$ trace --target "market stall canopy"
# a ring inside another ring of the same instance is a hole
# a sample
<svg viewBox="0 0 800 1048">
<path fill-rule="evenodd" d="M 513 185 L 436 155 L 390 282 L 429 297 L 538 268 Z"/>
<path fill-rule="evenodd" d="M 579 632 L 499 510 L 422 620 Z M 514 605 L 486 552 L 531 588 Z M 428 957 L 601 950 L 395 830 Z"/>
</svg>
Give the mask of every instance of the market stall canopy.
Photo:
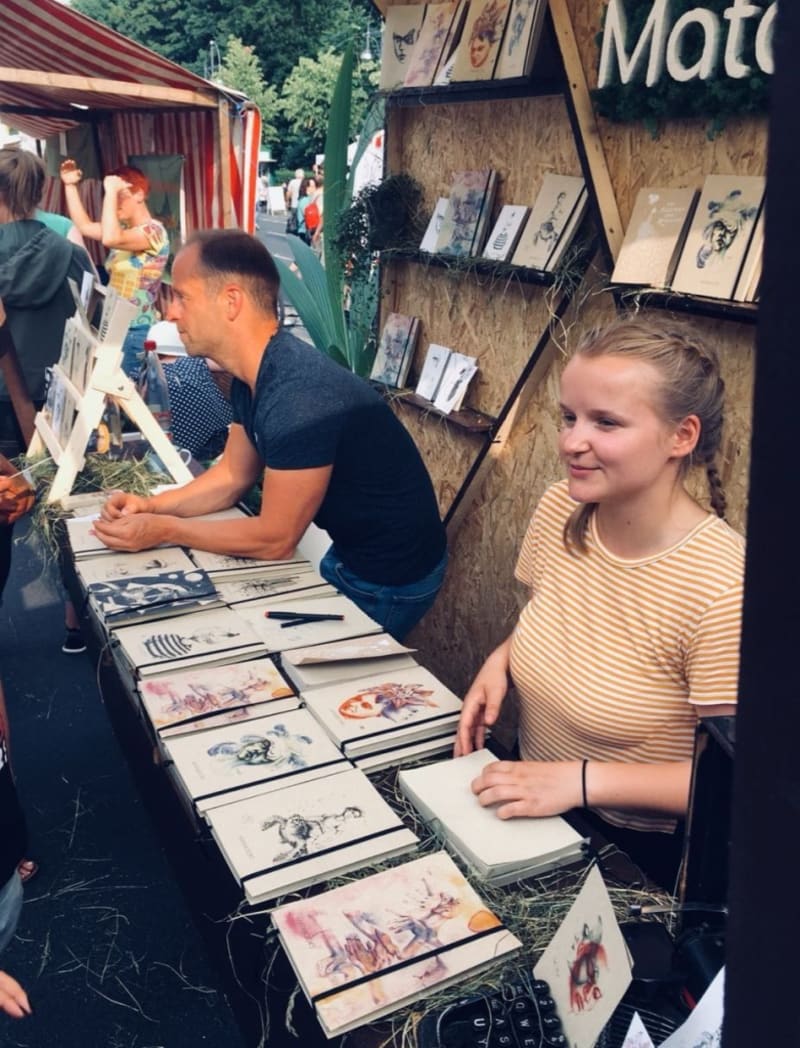
<svg viewBox="0 0 800 1048">
<path fill-rule="evenodd" d="M 186 187 L 189 227 L 238 224 L 250 229 L 255 205 L 255 185 L 260 128 L 259 111 L 242 96 L 190 72 L 56 0 L 3 0 L 0 39 L 0 117 L 17 129 L 37 138 L 51 138 L 87 122 L 95 128 L 103 167 L 108 170 L 137 154 L 180 154 L 186 159 Z"/>
</svg>

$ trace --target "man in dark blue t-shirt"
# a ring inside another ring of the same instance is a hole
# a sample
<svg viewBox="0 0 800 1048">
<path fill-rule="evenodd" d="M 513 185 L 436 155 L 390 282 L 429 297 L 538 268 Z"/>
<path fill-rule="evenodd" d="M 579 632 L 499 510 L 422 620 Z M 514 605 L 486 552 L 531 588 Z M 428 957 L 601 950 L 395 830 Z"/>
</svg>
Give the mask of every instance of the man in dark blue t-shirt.
<svg viewBox="0 0 800 1048">
<path fill-rule="evenodd" d="M 333 544 L 320 565 L 321 574 L 397 638 L 403 637 L 431 606 L 443 580 L 446 562 L 446 540 L 430 478 L 410 435 L 377 393 L 364 381 L 280 328 L 277 315 L 278 273 L 270 254 L 258 240 L 237 230 L 196 233 L 176 257 L 172 277 L 174 298 L 170 311 L 189 355 L 209 357 L 235 377 L 232 388 L 234 420 L 221 461 L 185 487 L 147 498 L 118 492 L 110 497 L 95 528 L 100 538 L 114 549 L 141 550 L 166 542 L 225 554 L 270 559 L 288 558 L 312 520 L 329 533 Z M 260 478 L 264 486 L 260 516 L 223 525 L 191 518 L 230 506 Z"/>
</svg>

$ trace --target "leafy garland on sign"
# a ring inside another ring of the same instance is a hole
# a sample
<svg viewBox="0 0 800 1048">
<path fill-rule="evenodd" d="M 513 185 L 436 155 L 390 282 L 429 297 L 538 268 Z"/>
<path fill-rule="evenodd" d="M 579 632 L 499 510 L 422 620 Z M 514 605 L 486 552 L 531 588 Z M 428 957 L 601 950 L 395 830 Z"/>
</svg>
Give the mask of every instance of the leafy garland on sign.
<svg viewBox="0 0 800 1048">
<path fill-rule="evenodd" d="M 654 131 L 660 120 L 686 117 L 711 117 L 709 133 L 713 137 L 724 125 L 726 118 L 764 112 L 768 109 L 771 78 L 754 65 L 750 76 L 739 79 L 728 78 L 722 71 L 722 42 L 716 75 L 705 81 L 697 79 L 682 83 L 675 81 L 665 72 L 656 84 L 648 88 L 641 82 L 620 83 L 592 90 L 596 112 L 615 122 L 642 120 Z M 654 0 L 626 0 L 625 9 L 627 28 L 626 53 L 631 53 L 653 8 Z M 682 62 L 689 67 L 701 55 L 705 37 L 699 26 L 689 26 L 682 36 Z M 752 57 L 754 35 L 757 24 L 749 20 L 744 23 L 744 54 Z M 697 7 L 697 0 L 672 0 L 672 10 L 675 21 L 684 13 Z M 730 4 L 730 0 L 703 0 L 703 7 L 717 14 L 723 27 L 722 13 Z M 597 36 L 598 54 L 602 45 L 602 32 Z"/>
</svg>

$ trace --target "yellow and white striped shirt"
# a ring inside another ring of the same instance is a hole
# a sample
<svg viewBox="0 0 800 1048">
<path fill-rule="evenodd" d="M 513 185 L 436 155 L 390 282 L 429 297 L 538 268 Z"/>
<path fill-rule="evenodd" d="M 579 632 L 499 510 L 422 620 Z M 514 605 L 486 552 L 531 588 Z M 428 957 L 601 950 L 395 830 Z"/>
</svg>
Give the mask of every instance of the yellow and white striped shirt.
<svg viewBox="0 0 800 1048">
<path fill-rule="evenodd" d="M 663 763 L 691 758 L 698 706 L 734 702 L 737 697 L 744 563 L 744 539 L 711 513 L 678 544 L 654 556 L 636 560 L 621 560 L 601 545 L 592 518 L 587 533 L 587 553 L 566 550 L 562 537 L 564 524 L 576 506 L 564 480 L 548 489 L 538 506 L 523 543 L 515 574 L 533 593 L 521 614 L 512 639 L 510 668 L 520 699 L 520 747 L 523 760 L 589 759 L 633 763 Z M 663 816 L 598 809 L 598 813 L 614 824 L 641 830 L 672 830 L 675 820 Z"/>
</svg>

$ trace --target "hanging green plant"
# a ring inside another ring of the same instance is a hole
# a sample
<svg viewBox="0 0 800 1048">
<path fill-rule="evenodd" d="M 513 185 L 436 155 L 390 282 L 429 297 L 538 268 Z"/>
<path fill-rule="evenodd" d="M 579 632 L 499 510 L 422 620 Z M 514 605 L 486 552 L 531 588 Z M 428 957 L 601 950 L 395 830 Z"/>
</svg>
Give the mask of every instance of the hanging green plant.
<svg viewBox="0 0 800 1048">
<path fill-rule="evenodd" d="M 378 184 L 365 187 L 354 199 L 349 207 L 340 214 L 336 222 L 333 240 L 336 251 L 344 259 L 354 277 L 367 273 L 372 266 L 374 253 L 386 250 L 416 250 L 424 231 L 426 217 L 423 210 L 423 191 L 416 179 L 405 173 L 389 176 Z"/>
<path fill-rule="evenodd" d="M 700 6 L 696 0 L 671 0 L 671 5 L 658 16 L 676 25 L 682 17 L 703 14 L 705 20 L 712 19 L 721 27 L 718 36 L 709 36 L 700 21 L 685 23 L 676 42 L 678 60 L 684 69 L 690 69 L 709 53 L 707 49 L 717 47 L 719 53 L 713 56 L 713 72 L 704 78 L 697 74 L 682 82 L 673 78 L 665 67 L 655 83 L 647 86 L 640 75 L 624 84 L 619 79 L 591 91 L 597 113 L 615 122 L 643 121 L 653 134 L 661 122 L 667 119 L 701 117 L 710 118 L 709 137 L 714 137 L 724 125 L 726 117 L 765 113 L 769 104 L 771 76 L 760 68 L 756 60 L 755 39 L 759 24 L 757 19 L 744 19 L 739 27 L 739 57 L 751 70 L 744 76 L 731 76 L 726 69 L 725 27 L 729 24 L 724 13 L 730 8 L 730 0 L 703 0 Z M 624 11 L 625 34 L 624 51 L 627 56 L 632 56 L 643 39 L 650 47 L 667 46 L 656 40 L 660 35 L 654 28 L 654 0 L 617 0 L 616 8 Z M 597 37 L 598 50 L 601 54 L 606 26 Z M 649 53 L 646 49 L 640 62 L 643 68 L 648 63 Z M 608 21 L 609 7 L 605 7 L 604 22 Z"/>
</svg>

